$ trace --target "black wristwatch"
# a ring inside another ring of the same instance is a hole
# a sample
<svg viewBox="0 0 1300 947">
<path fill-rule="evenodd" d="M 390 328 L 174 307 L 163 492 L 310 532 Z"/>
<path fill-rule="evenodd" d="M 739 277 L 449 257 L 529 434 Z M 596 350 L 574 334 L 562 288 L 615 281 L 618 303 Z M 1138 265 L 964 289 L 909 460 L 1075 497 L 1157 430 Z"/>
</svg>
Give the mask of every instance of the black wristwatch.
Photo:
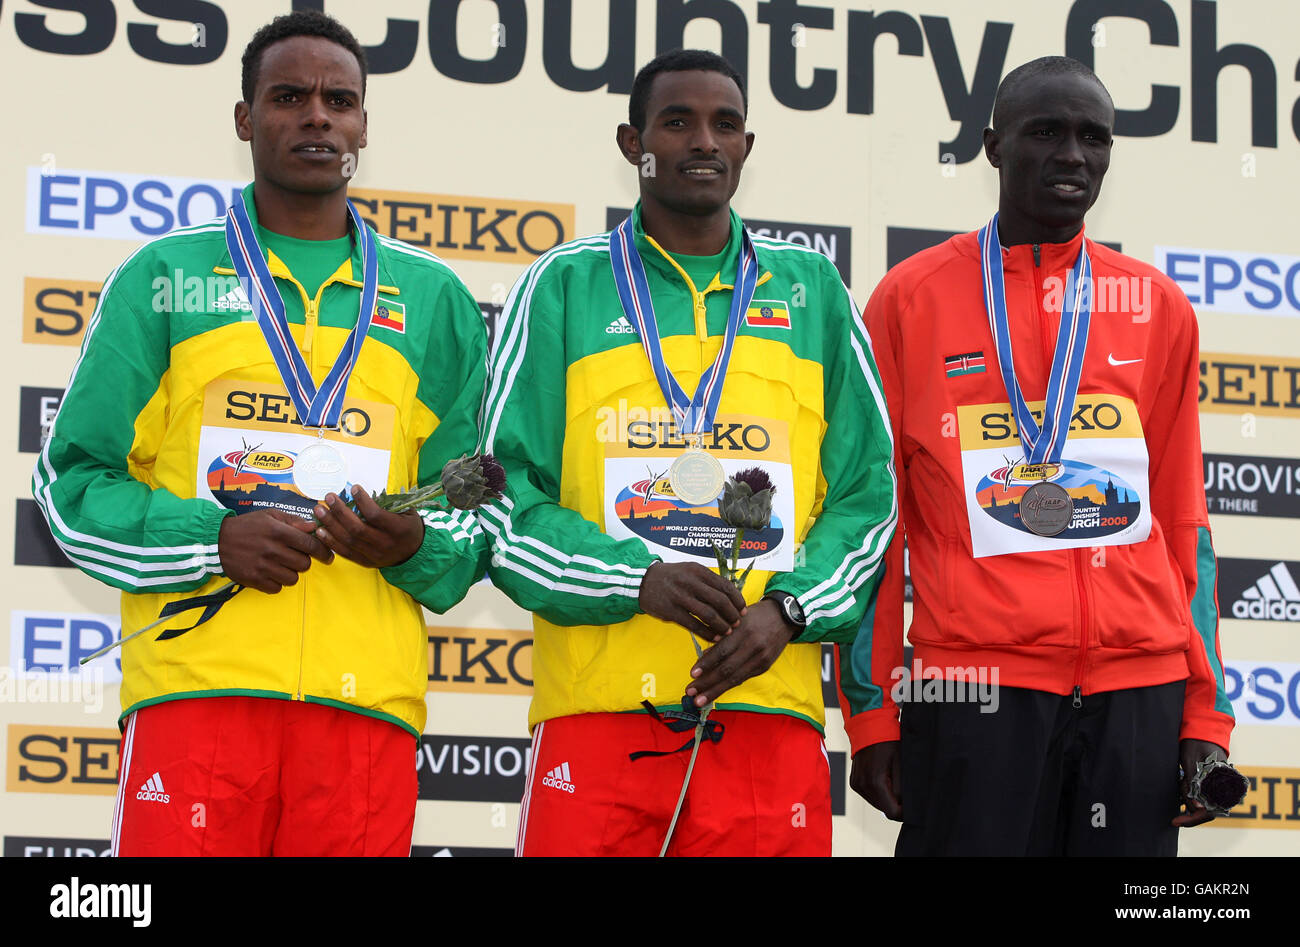
<svg viewBox="0 0 1300 947">
<path fill-rule="evenodd" d="M 763 599 L 769 599 L 775 602 L 781 610 L 782 614 L 786 621 L 792 628 L 792 639 L 799 637 L 805 630 L 807 626 L 806 616 L 796 597 L 786 592 L 778 590 L 765 594 Z"/>
</svg>

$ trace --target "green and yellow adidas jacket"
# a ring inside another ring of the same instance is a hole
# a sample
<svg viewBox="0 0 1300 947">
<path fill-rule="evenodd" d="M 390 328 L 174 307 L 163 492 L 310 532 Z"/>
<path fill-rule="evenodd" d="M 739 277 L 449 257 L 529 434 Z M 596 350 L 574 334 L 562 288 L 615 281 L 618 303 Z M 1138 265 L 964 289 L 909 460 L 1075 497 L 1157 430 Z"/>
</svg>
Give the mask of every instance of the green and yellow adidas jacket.
<svg viewBox="0 0 1300 947">
<path fill-rule="evenodd" d="M 222 219 L 172 232 L 141 247 L 107 278 L 56 420 L 34 473 L 33 490 L 55 538 L 71 561 L 94 578 L 122 589 L 123 635 L 152 622 L 165 604 L 224 585 L 217 545 L 220 525 L 235 510 L 213 500 L 259 491 L 291 501 L 281 471 L 292 459 L 264 448 L 256 454 L 206 456 L 213 432 L 259 447 L 290 431 L 303 433 L 230 263 Z M 486 546 L 472 513 L 426 512 L 424 544 L 408 562 L 378 571 L 337 557 L 329 566 L 314 561 L 297 583 L 272 596 L 245 588 L 203 626 L 163 642 L 153 631 L 122 646 L 122 717 L 153 703 L 187 697 L 241 695 L 314 701 L 388 720 L 419 736 L 426 720 L 427 635 L 419 603 L 441 612 L 458 602 L 482 572 Z M 378 235 L 380 316 L 369 330 L 347 390 L 341 438 L 389 455 L 387 483 L 361 483 L 368 489 L 396 489 L 436 480 L 446 459 L 474 449 L 486 373 L 486 334 L 481 311 L 456 275 L 435 256 Z M 319 385 L 358 318 L 361 254 L 354 239 L 352 253 L 311 297 L 274 253 L 267 254 L 295 341 Z M 193 624 L 197 611 L 178 615 L 167 627 Z M 204 476 L 212 495 L 200 496 Z"/>
<path fill-rule="evenodd" d="M 516 283 L 501 316 L 481 424 L 483 440 L 511 472 L 507 495 L 478 513 L 492 547 L 491 581 L 534 615 L 534 693 L 529 726 L 560 715 L 636 710 L 645 698 L 661 708 L 678 707 L 697 656 L 688 631 L 638 611 L 641 577 L 666 546 L 652 505 L 605 496 L 623 481 L 610 478 L 610 469 L 644 448 L 646 483 L 655 483 L 680 441 L 639 338 L 623 316 L 611 269 L 607 234 L 555 247 L 537 260 Z M 707 451 L 762 464 L 788 461 L 793 478 L 794 569 L 782 572 L 753 570 L 743 591 L 747 603 L 757 602 L 766 591 L 783 590 L 799 598 L 809 626 L 767 672 L 729 691 L 716 704 L 723 709 L 794 714 L 821 728 L 824 721 L 819 640 L 852 641 L 876 588 L 896 521 L 891 431 L 871 347 L 852 299 L 829 259 L 803 246 L 754 236 L 760 279 L 752 306 L 740 326 L 713 431 L 703 441 Z M 641 229 L 639 205 L 633 217 L 637 247 L 644 262 L 667 365 L 689 395 L 722 346 L 743 225 L 735 213 L 724 262 L 708 285 L 701 287 Z M 606 516 L 617 516 L 636 536 L 615 540 Z"/>
</svg>

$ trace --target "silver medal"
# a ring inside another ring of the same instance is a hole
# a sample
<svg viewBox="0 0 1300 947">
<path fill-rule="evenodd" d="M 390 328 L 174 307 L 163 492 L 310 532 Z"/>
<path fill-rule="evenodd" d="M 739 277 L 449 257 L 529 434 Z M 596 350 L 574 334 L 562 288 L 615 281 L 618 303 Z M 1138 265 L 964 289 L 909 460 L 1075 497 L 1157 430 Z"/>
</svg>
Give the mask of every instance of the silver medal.
<svg viewBox="0 0 1300 947">
<path fill-rule="evenodd" d="M 298 489 L 306 496 L 316 500 L 323 499 L 326 494 L 332 492 L 342 496 L 348 485 L 348 464 L 341 452 L 326 441 L 320 440 L 298 452 L 295 459 L 293 471 L 293 480 Z"/>
</svg>

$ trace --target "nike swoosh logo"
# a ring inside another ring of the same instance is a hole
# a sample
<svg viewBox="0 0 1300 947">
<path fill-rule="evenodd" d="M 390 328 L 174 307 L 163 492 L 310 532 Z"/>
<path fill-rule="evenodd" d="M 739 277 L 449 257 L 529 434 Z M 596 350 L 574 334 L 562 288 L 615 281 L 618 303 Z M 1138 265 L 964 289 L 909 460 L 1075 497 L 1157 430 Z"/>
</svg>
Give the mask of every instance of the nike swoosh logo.
<svg viewBox="0 0 1300 947">
<path fill-rule="evenodd" d="M 1123 360 L 1117 360 L 1112 354 L 1108 354 L 1108 360 L 1110 365 L 1115 366 L 1119 366 L 1136 363 L 1142 361 L 1142 358 Z"/>
</svg>

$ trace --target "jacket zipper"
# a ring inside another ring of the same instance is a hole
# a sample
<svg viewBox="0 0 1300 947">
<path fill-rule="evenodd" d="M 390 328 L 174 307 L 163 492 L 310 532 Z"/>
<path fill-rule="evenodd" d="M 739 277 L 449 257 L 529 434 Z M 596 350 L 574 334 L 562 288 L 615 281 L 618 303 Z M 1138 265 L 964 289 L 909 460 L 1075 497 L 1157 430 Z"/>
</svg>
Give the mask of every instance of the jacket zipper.
<svg viewBox="0 0 1300 947">
<path fill-rule="evenodd" d="M 1073 551 L 1073 560 L 1080 599 L 1080 636 L 1079 651 L 1074 683 L 1072 705 L 1074 709 L 1082 708 L 1082 687 L 1087 659 L 1088 629 L 1089 615 L 1087 601 L 1087 586 L 1085 578 L 1083 558 L 1084 550 L 1076 547 Z"/>
<path fill-rule="evenodd" d="M 1075 710 L 1082 708 L 1082 686 L 1087 659 L 1088 623 L 1087 586 L 1084 572 L 1083 549 L 1072 549 L 1071 564 L 1079 596 L 1079 614 L 1080 618 L 1079 649 L 1072 694 L 1072 706 Z M 1041 244 L 1032 244 L 1034 266 L 1034 295 L 1039 301 L 1040 333 L 1049 371 L 1054 358 L 1054 351 L 1048 331 L 1048 316 L 1041 303 L 1043 286 L 1041 278 Z"/>
<path fill-rule="evenodd" d="M 314 299 L 309 298 L 303 285 L 286 271 L 285 275 L 275 277 L 288 280 L 297 288 L 304 307 L 304 353 L 311 369 L 313 358 L 314 330 L 318 322 L 320 302 L 325 288 L 329 285 L 336 282 L 360 288 L 363 284 L 351 279 L 331 275 L 319 288 Z M 299 582 L 301 624 L 298 663 L 298 676 L 296 689 L 293 699 L 303 700 L 303 679 L 305 648 L 305 640 L 307 624 L 305 612 L 306 604 L 305 584 Z M 379 290 L 395 296 L 400 292 L 397 287 L 380 286 Z M 214 272 L 221 274 L 235 274 L 235 270 L 219 266 L 214 268 Z"/>
</svg>

